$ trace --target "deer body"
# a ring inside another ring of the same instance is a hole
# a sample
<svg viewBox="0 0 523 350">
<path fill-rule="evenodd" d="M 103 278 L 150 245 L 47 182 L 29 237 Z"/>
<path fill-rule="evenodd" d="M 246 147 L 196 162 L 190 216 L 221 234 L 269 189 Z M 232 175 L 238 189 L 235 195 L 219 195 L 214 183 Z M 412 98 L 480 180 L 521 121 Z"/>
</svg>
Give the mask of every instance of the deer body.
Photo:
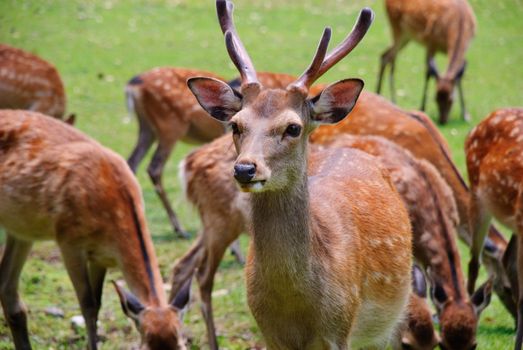
<svg viewBox="0 0 523 350">
<path fill-rule="evenodd" d="M 251 198 L 252 212 L 251 220 L 253 241 L 246 269 L 249 305 L 265 336 L 269 347 L 300 348 L 311 348 L 330 345 L 345 348 L 350 333 L 350 344 L 355 347 L 386 344 L 404 308 L 409 290 L 408 282 L 410 238 L 408 234 L 409 226 L 405 221 L 396 222 L 389 216 L 392 212 L 378 210 L 378 203 L 391 202 L 391 198 L 399 200 L 381 169 L 370 165 L 373 159 L 357 151 L 331 150 L 312 155 L 312 176 L 301 183 L 296 190 L 256 195 Z M 386 257 L 386 244 L 400 252 L 397 256 Z M 379 259 L 364 259 L 376 253 L 376 244 L 383 249 Z M 373 222 L 372 232 L 366 230 L 365 222 Z M 325 203 L 336 203 L 336 209 L 327 207 Z M 354 188 L 354 191 L 338 191 L 339 188 Z M 392 315 L 384 319 L 377 315 Z M 369 199 L 373 195 L 376 202 Z"/>
<path fill-rule="evenodd" d="M 523 172 L 523 161 L 521 157 L 523 150 L 523 108 L 505 108 L 493 112 L 473 129 L 466 140 L 465 147 L 467 158 L 467 166 L 471 188 L 470 223 L 473 234 L 473 243 L 471 247 L 471 259 L 469 267 L 469 279 L 468 286 L 469 290 L 474 287 L 479 267 L 479 259 L 488 225 L 492 216 L 518 234 L 517 255 L 517 276 L 519 294 L 517 298 L 517 322 L 516 349 L 521 349 L 523 341 L 523 253 L 523 198 L 522 194 Z"/>
<path fill-rule="evenodd" d="M 65 114 L 66 101 L 64 89 L 62 81 L 55 67 L 48 62 L 39 57 L 19 49 L 4 44 L 0 44 L 0 109 L 25 109 L 43 113 L 50 116 L 61 119 Z"/>
<path fill-rule="evenodd" d="M 406 150 L 380 137 L 343 135 L 335 138 L 331 143 L 327 143 L 329 147 L 350 147 L 359 149 L 377 157 L 390 174 L 393 182 L 408 210 L 413 230 L 413 256 L 426 271 L 433 288 L 438 293 L 433 293 L 433 299 L 438 311 L 441 328 L 441 344 L 450 349 L 472 349 L 475 345 L 475 335 L 480 313 L 490 302 L 491 284 L 485 285 L 469 298 L 465 287 L 458 249 L 455 240 L 458 217 L 455 203 L 450 189 L 434 167 L 426 161 L 416 159 Z"/>
<path fill-rule="evenodd" d="M 437 91 L 436 100 L 438 104 L 440 124 L 446 123 L 453 101 L 454 87 L 456 83 L 459 88 L 463 119 L 469 120 L 465 107 L 461 82 L 465 67 L 465 53 L 475 33 L 476 23 L 474 14 L 472 9 L 466 0 L 409 1 L 401 0 L 386 0 L 385 4 L 392 31 L 393 43 L 382 55 L 377 92 L 380 93 L 382 80 L 386 66 L 390 65 L 390 79 L 392 99 L 394 100 L 395 96 L 393 81 L 394 68 L 396 56 L 403 47 L 412 39 L 417 41 L 423 45 L 427 51 L 426 61 L 427 69 L 421 110 L 425 110 L 426 94 L 430 77 L 435 77 L 437 81 Z M 448 66 L 444 75 L 440 76 L 435 66 L 433 59 L 437 52 L 447 53 L 448 59 Z"/>
<path fill-rule="evenodd" d="M 0 298 L 17 349 L 30 349 L 25 308 L 18 295 L 18 279 L 33 242 L 39 240 L 55 240 L 60 250 L 68 273 L 73 283 L 86 322 L 90 349 L 96 349 L 96 322 L 101 302 L 101 294 L 106 268 L 117 266 L 136 297 L 117 286 L 126 313 L 135 320 L 143 336 L 143 349 L 184 349 L 177 312 L 166 300 L 153 246 L 146 224 L 139 185 L 121 157 L 64 123 L 38 113 L 10 110 L 0 112 L 0 225 L 7 230 L 7 241 L 0 268 Z"/>
</svg>

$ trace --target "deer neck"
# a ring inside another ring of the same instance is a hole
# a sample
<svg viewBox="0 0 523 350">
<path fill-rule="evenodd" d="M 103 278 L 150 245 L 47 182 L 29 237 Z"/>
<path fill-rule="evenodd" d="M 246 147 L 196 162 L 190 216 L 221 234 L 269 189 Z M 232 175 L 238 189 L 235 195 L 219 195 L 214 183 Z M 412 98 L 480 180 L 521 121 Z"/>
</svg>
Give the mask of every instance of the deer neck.
<svg viewBox="0 0 523 350">
<path fill-rule="evenodd" d="M 251 198 L 252 206 L 252 213 L 251 230 L 253 238 L 253 250 L 256 265 L 263 266 L 262 270 L 286 278 L 294 279 L 296 277 L 303 278 L 309 267 L 310 253 L 312 238 L 310 220 L 309 197 L 307 175 L 304 167 L 295 183 L 289 188 L 279 191 L 271 191 L 253 194 Z"/>
</svg>

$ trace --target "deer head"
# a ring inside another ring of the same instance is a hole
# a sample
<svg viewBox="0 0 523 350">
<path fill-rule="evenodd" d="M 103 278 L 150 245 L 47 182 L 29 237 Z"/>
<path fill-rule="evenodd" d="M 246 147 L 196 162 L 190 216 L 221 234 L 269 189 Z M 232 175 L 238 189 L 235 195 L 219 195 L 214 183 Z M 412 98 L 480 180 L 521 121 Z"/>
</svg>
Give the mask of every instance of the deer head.
<svg viewBox="0 0 523 350">
<path fill-rule="evenodd" d="M 314 98 L 307 98 L 308 89 L 316 80 L 341 59 L 350 53 L 363 37 L 371 24 L 374 13 L 369 9 L 363 9 L 353 30 L 345 40 L 327 55 L 327 49 L 331 34 L 330 28 L 325 29 L 312 62 L 302 75 L 285 89 L 264 89 L 258 81 L 254 67 L 236 32 L 232 18 L 233 4 L 225 0 L 216 1 L 219 22 L 224 33 L 227 50 L 233 62 L 239 70 L 242 82 L 240 92 L 235 91 L 225 83 L 211 78 L 199 77 L 188 79 L 188 85 L 203 108 L 213 117 L 223 122 L 228 122 L 232 130 L 238 156 L 234 168 L 234 176 L 242 191 L 254 192 L 282 190 L 298 180 L 305 172 L 307 139 L 316 124 L 325 123 L 330 124 L 339 122 L 352 110 L 363 87 L 363 81 L 356 79 L 345 79 L 328 86 Z"/>
<path fill-rule="evenodd" d="M 113 281 L 116 290 L 120 300 L 121 306 L 124 312 L 135 324 L 141 336 L 141 350 L 186 350 L 184 338 L 180 332 L 181 328 L 180 316 L 184 307 L 188 304 L 190 297 L 190 283 L 186 283 L 181 289 L 170 305 L 160 306 L 151 306 L 143 305 L 136 296 Z"/>
<path fill-rule="evenodd" d="M 461 303 L 452 303 L 452 298 L 446 291 L 442 284 L 435 280 L 432 285 L 431 293 L 433 301 L 438 311 L 439 319 L 441 327 L 441 335 L 440 348 L 444 350 L 447 349 L 457 349 L 474 350 L 476 347 L 476 335 L 477 323 L 481 313 L 490 303 L 492 291 L 492 282 L 489 280 L 477 289 L 475 293 L 467 300 Z M 473 312 L 470 312 L 471 308 Z"/>
</svg>

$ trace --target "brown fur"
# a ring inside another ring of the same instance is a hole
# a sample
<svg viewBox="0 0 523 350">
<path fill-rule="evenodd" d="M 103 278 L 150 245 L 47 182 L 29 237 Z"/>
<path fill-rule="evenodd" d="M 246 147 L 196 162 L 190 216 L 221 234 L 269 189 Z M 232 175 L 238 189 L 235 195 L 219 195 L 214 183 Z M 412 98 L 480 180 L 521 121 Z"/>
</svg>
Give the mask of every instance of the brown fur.
<svg viewBox="0 0 523 350">
<path fill-rule="evenodd" d="M 54 66 L 48 62 L 37 56 L 19 49 L 2 44 L 0 44 L 0 109 L 25 109 L 43 113 L 56 118 L 62 119 L 64 115 L 66 106 L 66 99 L 63 84 L 58 72 Z"/>
<path fill-rule="evenodd" d="M 479 267 L 479 258 L 488 225 L 492 216 L 518 234 L 517 259 L 517 265 L 519 294 L 517 298 L 518 322 L 516 341 L 516 349 L 521 349 L 523 338 L 523 253 L 523 198 L 522 194 L 523 170 L 523 108 L 505 108 L 493 112 L 473 129 L 466 140 L 465 147 L 471 191 L 470 223 L 474 238 L 471 250 L 471 260 L 469 270 L 469 290 L 473 288 L 476 280 Z"/>
<path fill-rule="evenodd" d="M 450 349 L 470 349 L 474 343 L 479 314 L 469 298 L 465 288 L 459 253 L 455 239 L 458 217 L 455 203 L 450 189 L 433 166 L 425 160 L 417 160 L 407 151 L 380 137 L 368 136 L 353 136 L 345 135 L 334 138 L 328 145 L 332 147 L 351 147 L 360 149 L 377 157 L 391 173 L 391 177 L 409 212 L 413 229 L 414 257 L 426 270 L 430 280 L 444 288 L 447 298 L 442 305 L 438 305 L 438 311 L 442 331 L 441 342 Z M 457 340 L 455 334 L 461 334 Z"/>
<path fill-rule="evenodd" d="M 144 333 L 181 340 L 180 325 L 175 309 L 167 304 L 153 246 L 143 212 L 142 196 L 138 183 L 121 157 L 81 133 L 70 126 L 38 113 L 10 110 L 0 111 L 0 225 L 7 230 L 7 242 L 0 268 L 0 299 L 17 348 L 29 346 L 25 322 L 16 322 L 21 319 L 17 314 L 25 312 L 17 292 L 19 275 L 32 243 L 39 240 L 55 240 L 59 246 L 68 272 L 75 288 L 88 329 L 90 349 L 96 349 L 96 325 L 104 276 L 107 268 L 115 266 L 121 270 L 126 281 L 144 307 L 144 312 L 138 314 L 138 328 Z M 144 349 L 159 349 L 148 342 L 144 334 Z M 164 345 L 163 349 L 176 349 L 181 347 L 175 346 L 169 347 Z"/>
</svg>

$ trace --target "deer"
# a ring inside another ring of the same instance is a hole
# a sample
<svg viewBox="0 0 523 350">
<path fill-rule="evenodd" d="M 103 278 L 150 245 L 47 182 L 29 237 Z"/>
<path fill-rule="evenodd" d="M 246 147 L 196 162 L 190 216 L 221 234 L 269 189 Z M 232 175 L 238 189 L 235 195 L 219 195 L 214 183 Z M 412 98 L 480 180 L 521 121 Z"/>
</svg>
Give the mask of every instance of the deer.
<svg viewBox="0 0 523 350">
<path fill-rule="evenodd" d="M 60 119 L 64 118 L 66 106 L 66 98 L 63 83 L 57 70 L 52 64 L 41 58 L 35 55 L 17 48 L 9 46 L 4 44 L 0 44 L 0 109 L 24 109 L 39 112 Z M 74 123 L 75 115 L 71 114 L 66 119 L 70 124 Z"/>
<path fill-rule="evenodd" d="M 327 55 L 331 30 L 326 28 L 312 62 L 301 77 L 285 89 L 264 89 L 258 81 L 254 67 L 234 28 L 231 1 L 217 0 L 217 11 L 229 55 L 242 76 L 240 94 L 221 81 L 205 77 L 195 77 L 188 80 L 188 85 L 200 104 L 212 117 L 230 124 L 237 153 L 234 168 L 234 178 L 250 202 L 249 231 L 253 237 L 246 266 L 246 281 L 249 306 L 269 348 L 340 348 L 386 345 L 402 316 L 410 289 L 411 241 L 408 215 L 386 172 L 374 163 L 373 158 L 363 152 L 346 149 L 318 152 L 307 159 L 308 134 L 314 122 L 334 123 L 345 117 L 352 108 L 363 85 L 362 80 L 348 79 L 329 85 L 317 98 L 307 99 L 308 90 L 312 83 L 351 51 L 363 37 L 374 17 L 371 9 L 363 9 L 353 30 L 345 40 Z M 369 240 L 379 240 L 392 239 L 397 255 L 384 254 L 378 259 L 370 258 L 378 250 L 369 248 Z"/>
<path fill-rule="evenodd" d="M 434 166 L 427 161 L 414 158 L 408 151 L 385 139 L 374 136 L 364 136 L 342 135 L 322 144 L 331 147 L 349 147 L 359 149 L 377 157 L 381 163 L 390 173 L 393 182 L 408 210 L 413 230 L 413 252 L 415 260 L 424 268 L 431 282 L 432 298 L 438 312 L 441 329 L 441 338 L 440 347 L 447 349 L 460 349 L 473 350 L 476 346 L 475 336 L 480 314 L 490 302 L 492 285 L 490 281 L 482 285 L 477 291 L 467 294 L 462 271 L 459 252 L 455 240 L 458 215 L 452 192 Z"/>
<path fill-rule="evenodd" d="M 135 115 L 138 121 L 138 138 L 132 152 L 128 159 L 128 164 L 134 173 L 152 145 L 157 141 L 157 147 L 147 169 L 148 174 L 167 214 L 174 231 L 179 237 L 188 238 L 188 234 L 182 227 L 170 203 L 163 185 L 163 170 L 167 161 L 175 146 L 179 141 L 191 144 L 200 144 L 209 142 L 224 134 L 226 129 L 220 122 L 208 117 L 206 112 L 200 106 L 186 85 L 186 79 L 196 75 L 203 75 L 222 80 L 222 78 L 210 72 L 199 70 L 176 67 L 157 67 L 132 77 L 128 82 L 125 89 L 128 112 Z M 290 80 L 285 74 L 260 73 L 260 81 L 270 87 L 281 86 Z M 234 247 L 233 252 L 239 261 L 243 260 L 239 248 Z M 230 84 L 237 84 L 234 79 Z"/>
<path fill-rule="evenodd" d="M 427 287 L 424 274 L 419 266 L 415 264 L 412 270 L 412 291 L 409 298 L 409 302 L 407 310 L 407 314 L 403 322 L 397 337 L 395 337 L 391 345 L 394 350 L 403 350 L 407 349 L 414 350 L 431 350 L 437 347 L 440 341 L 439 336 L 434 328 L 432 317 L 432 312 L 427 302 Z"/>
<path fill-rule="evenodd" d="M 494 111 L 478 124 L 467 136 L 465 143 L 466 162 L 471 189 L 470 194 L 470 224 L 473 235 L 473 240 L 470 251 L 468 290 L 473 289 L 478 275 L 480 255 L 490 221 L 493 216 L 501 223 L 517 234 L 515 246 L 517 253 L 513 256 L 517 273 L 517 323 L 515 349 L 521 349 L 523 342 L 523 259 L 522 250 L 523 244 L 521 198 L 521 171 L 523 144 L 523 108 L 503 108 Z"/>
<path fill-rule="evenodd" d="M 179 316 L 180 311 L 188 301 L 189 285 L 184 286 L 171 302 L 167 302 L 152 240 L 147 227 L 140 186 L 125 161 L 118 155 L 65 123 L 40 113 L 20 110 L 1 110 L 0 115 L 0 226 L 5 229 L 7 236 L 0 267 L 0 300 L 16 349 L 31 349 L 27 323 L 27 310 L 18 292 L 20 274 L 34 242 L 44 240 L 56 240 L 68 274 L 74 287 L 86 325 L 88 349 L 97 349 L 96 325 L 101 304 L 102 290 L 107 268 L 118 267 L 131 291 L 114 282 L 123 311 L 136 325 L 141 335 L 141 349 L 185 349 Z"/>
<path fill-rule="evenodd" d="M 381 57 L 377 88 L 377 93 L 381 92 L 382 82 L 386 67 L 390 65 L 390 87 L 392 101 L 395 101 L 394 72 L 396 56 L 406 45 L 412 39 L 418 42 L 426 48 L 426 70 L 422 101 L 420 109 L 424 112 L 426 105 L 428 83 L 431 77 L 435 77 L 437 84 L 436 100 L 439 112 L 439 121 L 442 125 L 447 122 L 453 102 L 454 89 L 457 84 L 460 100 L 462 118 L 469 123 L 470 117 L 466 109 L 462 85 L 462 81 L 466 67 L 466 52 L 475 34 L 476 28 L 476 19 L 472 8 L 466 0 L 409 1 L 395 0 L 386 0 L 385 5 L 392 33 L 393 41 L 392 45 L 384 51 Z M 448 57 L 448 65 L 445 73 L 440 76 L 434 61 L 434 55 L 439 52 L 445 53 Z"/>
</svg>

